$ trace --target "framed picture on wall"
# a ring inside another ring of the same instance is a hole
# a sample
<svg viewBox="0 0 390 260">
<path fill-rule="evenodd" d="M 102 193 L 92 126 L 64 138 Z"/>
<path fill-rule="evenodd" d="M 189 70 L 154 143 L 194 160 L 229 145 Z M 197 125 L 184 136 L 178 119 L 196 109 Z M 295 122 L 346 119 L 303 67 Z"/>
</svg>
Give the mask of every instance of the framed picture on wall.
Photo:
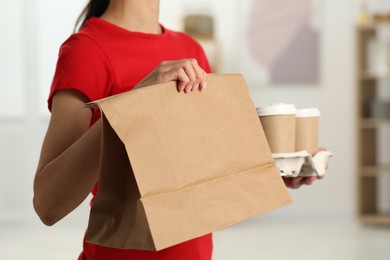
<svg viewBox="0 0 390 260">
<path fill-rule="evenodd" d="M 248 40 L 251 56 L 262 66 L 268 70 L 269 80 L 269 84 L 273 85 L 286 84 L 293 85 L 297 84 L 302 85 L 314 85 L 320 82 L 320 32 L 318 24 L 319 19 L 319 1 L 311 0 L 281 0 L 277 1 L 271 0 L 255 0 L 251 2 L 248 26 Z"/>
</svg>

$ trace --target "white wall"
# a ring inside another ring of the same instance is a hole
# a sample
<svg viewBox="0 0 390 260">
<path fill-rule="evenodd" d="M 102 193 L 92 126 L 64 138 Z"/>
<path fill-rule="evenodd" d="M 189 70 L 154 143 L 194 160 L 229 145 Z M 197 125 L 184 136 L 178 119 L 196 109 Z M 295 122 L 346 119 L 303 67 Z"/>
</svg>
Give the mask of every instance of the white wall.
<svg viewBox="0 0 390 260">
<path fill-rule="evenodd" d="M 355 166 L 356 162 L 355 153 L 356 148 L 355 141 L 355 89 L 354 81 L 355 69 L 354 65 L 355 59 L 354 24 L 356 17 L 356 10 L 355 1 L 328 1 L 323 2 L 323 18 L 320 22 L 321 34 L 321 81 L 318 85 L 310 86 L 267 86 L 253 78 L 251 89 L 255 103 L 263 105 L 282 101 L 295 104 L 299 107 L 319 107 L 321 111 L 320 144 L 335 153 L 335 157 L 330 160 L 330 166 L 328 174 L 324 180 L 304 189 L 292 192 L 295 201 L 291 208 L 283 210 L 285 214 L 293 213 L 298 214 L 353 214 L 355 206 L 355 179 L 356 171 Z"/>
<path fill-rule="evenodd" d="M 285 214 L 293 213 L 298 215 L 325 214 L 353 214 L 355 207 L 356 146 L 355 141 L 355 89 L 354 81 L 355 69 L 354 65 L 355 59 L 354 24 L 356 17 L 356 10 L 355 1 L 328 1 L 323 2 L 322 21 L 320 21 L 321 43 L 321 80 L 318 85 L 310 86 L 268 86 L 254 80 L 251 90 L 255 102 L 262 105 L 282 101 L 295 104 L 299 107 L 319 107 L 321 111 L 320 144 L 335 153 L 335 157 L 330 160 L 330 166 L 328 174 L 325 179 L 315 184 L 311 187 L 305 187 L 304 189 L 292 192 L 295 201 L 291 208 L 283 210 Z"/>
<path fill-rule="evenodd" d="M 57 57 L 58 50 L 60 45 L 72 31 L 74 22 L 83 5 L 83 1 L 75 0 L 64 1 L 22 0 L 7 1 L 0 0 L 0 42 L 1 46 L 0 51 L 1 90 L 0 101 L 0 180 L 0 225 L 15 222 L 22 222 L 30 224 L 39 224 L 39 221 L 33 210 L 32 203 L 32 183 L 43 137 L 47 127 L 49 116 L 47 109 L 46 100 Z M 85 221 L 88 213 L 86 203 L 82 206 L 87 210 L 79 210 L 68 219 L 72 222 Z"/>
<path fill-rule="evenodd" d="M 320 143 L 337 154 L 331 159 L 329 173 L 324 180 L 308 187 L 292 192 L 295 201 L 293 205 L 275 213 L 280 216 L 309 216 L 323 214 L 331 216 L 353 215 L 355 206 L 355 148 L 355 93 L 354 76 L 355 72 L 354 27 L 358 4 L 356 0 L 323 0 L 321 83 L 317 86 L 290 86 L 278 87 L 268 86 L 261 75 L 261 67 L 252 60 L 245 44 L 245 19 L 251 0 L 205 0 L 201 1 L 189 0 L 162 0 L 161 21 L 168 27 L 178 29 L 183 12 L 188 12 L 190 8 L 207 11 L 216 15 L 217 35 L 222 44 L 223 58 L 223 71 L 229 73 L 242 73 L 247 79 L 254 101 L 258 105 L 269 104 L 276 101 L 283 101 L 296 104 L 301 107 L 317 106 L 322 110 Z M 7 1 L 0 0 L 0 35 L 7 35 L 0 39 L 0 72 L 1 92 L 6 94 L 0 98 L 0 164 L 0 211 L 0 224 L 15 221 L 38 224 L 31 205 L 33 177 L 42 140 L 48 121 L 48 114 L 45 101 L 53 72 L 59 46 L 72 31 L 74 21 L 85 1 L 73 0 L 64 1 L 22 0 Z M 89 207 L 85 204 L 64 222 L 86 222 Z M 378 0 L 372 2 L 373 9 L 390 9 L 390 1 Z M 6 95 L 15 95 L 14 100 L 17 105 L 1 103 Z M 8 116 L 10 107 L 17 112 L 15 116 Z"/>
</svg>

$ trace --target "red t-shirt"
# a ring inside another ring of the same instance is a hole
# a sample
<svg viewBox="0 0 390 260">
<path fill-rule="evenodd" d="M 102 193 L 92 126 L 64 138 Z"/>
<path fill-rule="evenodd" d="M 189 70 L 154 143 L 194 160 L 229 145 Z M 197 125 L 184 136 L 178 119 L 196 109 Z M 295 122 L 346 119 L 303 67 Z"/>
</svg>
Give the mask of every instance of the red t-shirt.
<svg viewBox="0 0 390 260">
<path fill-rule="evenodd" d="M 135 32 L 131 32 L 99 18 L 90 18 L 78 33 L 74 34 L 64 42 L 61 47 L 48 101 L 48 105 L 50 110 L 53 95 L 57 91 L 64 89 L 74 89 L 80 91 L 91 101 L 117 94 L 130 90 L 156 67 L 162 61 L 195 58 L 203 69 L 209 73 L 210 69 L 207 59 L 201 46 L 186 34 L 172 31 L 163 27 L 163 33 L 158 35 Z M 84 238 L 83 252 L 78 259 L 109 260 L 122 260 L 126 259 L 143 260 L 210 260 L 212 252 L 212 238 L 209 234 L 157 252 L 150 251 L 115 249 L 87 243 Z M 101 115 L 95 109 L 91 121 L 91 126 Z M 92 192 L 95 196 L 97 188 L 97 184 Z"/>
</svg>

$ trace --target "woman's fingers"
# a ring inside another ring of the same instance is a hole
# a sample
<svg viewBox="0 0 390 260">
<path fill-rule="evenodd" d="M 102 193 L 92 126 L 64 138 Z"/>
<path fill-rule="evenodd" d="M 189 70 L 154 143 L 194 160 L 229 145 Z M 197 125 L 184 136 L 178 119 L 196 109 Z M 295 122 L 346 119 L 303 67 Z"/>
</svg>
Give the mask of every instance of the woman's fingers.
<svg viewBox="0 0 390 260">
<path fill-rule="evenodd" d="M 312 177 L 305 177 L 302 181 L 303 184 L 310 185 L 318 178 L 314 176 L 310 176 Z"/>
<path fill-rule="evenodd" d="M 202 82 L 204 82 L 206 79 L 207 74 L 200 67 L 195 59 L 186 60 L 186 61 L 184 65 L 184 69 L 190 81 L 188 83 L 185 88 L 185 92 L 200 90 Z"/>
<path fill-rule="evenodd" d="M 178 91 L 180 92 L 184 90 L 185 91 L 186 91 L 185 89 L 188 85 L 190 81 L 190 80 L 187 74 L 183 68 L 182 68 L 178 70 L 177 81 L 178 79 Z"/>
<path fill-rule="evenodd" d="M 301 181 L 303 177 L 283 177 L 283 179 L 285 183 L 285 185 L 289 188 L 295 189 L 299 188 L 302 184 Z"/>
<path fill-rule="evenodd" d="M 202 90 L 204 87 L 204 83 L 206 82 L 207 78 L 207 74 L 198 64 L 196 60 L 193 60 L 191 63 L 196 76 L 196 80 L 193 86 L 193 90 Z"/>
<path fill-rule="evenodd" d="M 189 93 L 188 92 L 193 90 L 193 87 L 196 81 L 196 74 L 190 60 L 184 62 L 184 68 L 183 66 L 185 73 L 186 73 L 189 80 L 186 84 L 185 88 L 184 89 L 185 93 Z"/>
<path fill-rule="evenodd" d="M 152 72 L 139 83 L 135 87 L 135 88 L 162 83 L 175 80 L 178 82 L 177 88 L 179 92 L 183 91 L 187 93 L 191 91 L 200 90 L 204 89 L 207 85 L 207 75 L 205 71 L 201 68 L 195 59 L 183 59 L 185 60 L 164 61 L 159 64 Z"/>
<path fill-rule="evenodd" d="M 300 187 L 302 184 L 302 182 L 304 178 L 302 177 L 294 177 L 296 178 L 292 178 L 292 184 L 291 182 L 292 188 L 296 189 Z"/>
<path fill-rule="evenodd" d="M 200 67 L 195 59 L 187 59 L 189 60 L 184 60 L 180 61 L 177 64 L 179 70 L 183 69 L 188 79 L 188 81 L 182 82 L 181 81 L 179 77 L 178 79 L 179 83 L 178 84 L 178 88 L 179 92 L 183 90 L 186 93 L 193 91 L 204 89 L 206 87 L 207 73 Z M 184 89 L 183 87 L 184 84 Z"/>
<path fill-rule="evenodd" d="M 314 181 L 318 179 L 319 178 L 315 176 L 311 176 L 309 177 L 283 177 L 285 184 L 288 188 L 297 189 L 302 185 L 304 184 L 307 185 L 311 185 Z"/>
</svg>

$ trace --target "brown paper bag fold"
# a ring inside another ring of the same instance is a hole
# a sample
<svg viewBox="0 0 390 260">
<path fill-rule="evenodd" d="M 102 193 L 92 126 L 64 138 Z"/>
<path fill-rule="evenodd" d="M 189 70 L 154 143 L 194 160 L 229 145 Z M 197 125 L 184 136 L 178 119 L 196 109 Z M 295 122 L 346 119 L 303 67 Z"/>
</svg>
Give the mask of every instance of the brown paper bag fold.
<svg viewBox="0 0 390 260">
<path fill-rule="evenodd" d="M 244 80 L 241 75 L 220 75 L 210 74 L 208 78 L 208 88 L 203 91 L 197 91 L 187 94 L 177 92 L 176 83 L 172 82 L 141 88 L 95 102 L 90 106 L 98 106 L 102 113 L 102 149 L 98 191 L 90 215 L 87 236 L 88 242 L 111 247 L 150 250 L 160 250 L 223 228 L 246 219 L 289 204 L 291 199 L 274 163 L 261 125 Z"/>
</svg>

